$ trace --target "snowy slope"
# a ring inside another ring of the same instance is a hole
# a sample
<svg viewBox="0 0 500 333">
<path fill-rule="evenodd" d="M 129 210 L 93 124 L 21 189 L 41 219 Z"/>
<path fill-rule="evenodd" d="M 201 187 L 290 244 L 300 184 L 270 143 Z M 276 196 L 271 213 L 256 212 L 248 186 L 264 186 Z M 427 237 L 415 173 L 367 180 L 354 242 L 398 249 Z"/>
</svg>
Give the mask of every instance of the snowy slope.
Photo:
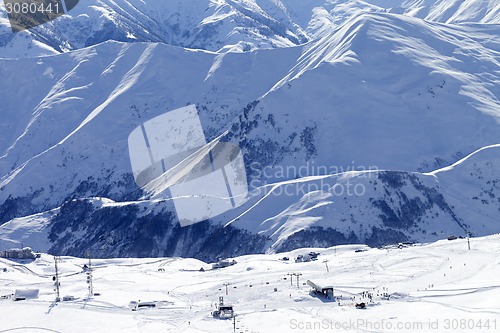
<svg viewBox="0 0 500 333">
<path fill-rule="evenodd" d="M 42 250 L 50 248 L 49 233 L 50 229 L 51 219 L 58 213 L 58 209 L 55 210 L 26 217 L 14 219 L 2 225 L 2 237 L 0 237 L 0 248 L 8 249 L 13 248 L 23 248 L 25 243 L 33 248 Z"/>
<path fill-rule="evenodd" d="M 477 227 L 491 230 L 498 227 L 498 217 L 500 213 L 500 182 L 497 171 L 499 163 L 499 156 L 500 144 L 486 147 L 455 163 L 450 167 L 436 171 L 430 174 L 436 177 L 441 187 L 448 202 L 454 207 L 457 214 L 467 221 L 475 221 Z M 474 183 L 474 187 L 469 185 Z"/>
<path fill-rule="evenodd" d="M 279 164 L 282 157 L 285 165 L 294 164 L 297 157 L 313 159 L 316 165 L 346 169 L 352 165 L 364 167 L 376 166 L 381 169 L 414 171 L 435 169 L 486 145 L 498 143 L 500 139 L 498 128 L 500 118 L 498 76 L 500 43 L 488 37 L 498 33 L 498 26 L 464 27 L 445 26 L 395 15 L 369 14 L 352 19 L 339 29 L 304 47 L 304 52 L 286 77 L 261 99 L 259 104 L 243 118 L 234 134 L 242 136 L 242 142 L 254 140 L 255 154 L 268 150 L 269 164 Z M 471 36 L 485 36 L 485 43 L 476 38 Z M 302 155 L 290 153 L 295 150 L 302 150 Z M 478 136 L 489 137 L 486 141 Z"/>
<path fill-rule="evenodd" d="M 7 85 L 22 70 L 28 68 L 38 79 L 11 94 L 5 85 L 0 97 L 3 111 L 0 166 L 2 203 L 9 198 L 30 196 L 36 206 L 54 207 L 70 196 L 107 196 L 113 199 L 121 199 L 128 196 L 138 197 L 137 187 L 132 182 L 127 140 L 131 131 L 146 120 L 180 106 L 193 103 L 197 104 L 208 137 L 213 138 L 250 102 L 262 95 L 287 73 L 299 55 L 299 49 L 270 51 L 220 56 L 212 53 L 189 51 L 160 44 L 130 44 L 106 43 L 93 48 L 53 57 L 37 59 L 5 60 L 0 69 Z M 165 63 L 164 58 L 172 59 Z"/>
<path fill-rule="evenodd" d="M 311 177 L 269 185 L 256 191 L 254 197 L 237 212 L 231 212 L 230 224 L 270 238 L 268 250 L 280 251 L 312 244 L 323 246 L 356 241 L 375 245 L 401 241 L 432 241 L 454 235 L 462 236 L 469 232 L 475 235 L 487 235 L 499 231 L 498 218 L 500 210 L 500 179 L 497 171 L 500 164 L 499 144 L 479 150 L 450 167 L 427 174 L 387 171 L 349 172 L 333 176 Z"/>
<path fill-rule="evenodd" d="M 463 239 L 424 244 L 403 248 L 370 249 L 362 245 L 339 246 L 335 248 L 303 249 L 279 255 L 254 255 L 235 258 L 237 264 L 225 269 L 211 270 L 209 265 L 198 260 L 173 258 L 92 260 L 94 289 L 99 295 L 87 300 L 87 287 L 82 267 L 88 260 L 64 256 L 59 263 L 61 296 L 72 295 L 77 300 L 54 303 L 53 281 L 54 267 L 53 257 L 45 254 L 35 261 L 22 264 L 0 258 L 0 295 L 9 295 L 17 289 L 40 288 L 40 297 L 35 300 L 22 301 L 0 300 L 0 308 L 5 319 L 0 322 L 0 330 L 21 330 L 25 332 L 54 331 L 61 332 L 233 332 L 233 322 L 229 320 L 216 320 L 210 315 L 219 296 L 223 296 L 225 303 L 233 305 L 236 315 L 236 332 L 305 332 L 309 331 L 362 332 L 415 332 L 446 331 L 446 326 L 457 325 L 453 332 L 498 332 L 500 314 L 497 303 L 500 292 L 498 281 L 500 248 L 499 235 L 471 239 L 471 251 L 467 250 L 467 241 Z M 333 284 L 336 300 L 332 301 L 310 294 L 310 287 L 303 284 L 308 280 Z M 312 250 L 320 252 L 319 261 L 305 263 L 294 263 L 293 258 Z M 128 303 L 140 301 L 145 302 L 157 301 L 160 308 L 131 311 Z M 362 301 L 368 302 L 367 310 L 357 310 L 353 304 Z M 362 296 L 363 291 L 373 293 L 373 303 Z M 296 277 L 291 273 L 301 273 L 298 285 Z M 324 260 L 328 260 L 329 272 L 326 271 Z M 293 261 L 279 260 L 286 255 Z M 466 324 L 460 327 L 460 320 L 465 320 Z M 381 296 L 385 293 L 391 296 L 387 299 Z M 228 294 L 224 291 L 228 283 Z M 206 271 L 198 271 L 202 266 Z"/>
</svg>

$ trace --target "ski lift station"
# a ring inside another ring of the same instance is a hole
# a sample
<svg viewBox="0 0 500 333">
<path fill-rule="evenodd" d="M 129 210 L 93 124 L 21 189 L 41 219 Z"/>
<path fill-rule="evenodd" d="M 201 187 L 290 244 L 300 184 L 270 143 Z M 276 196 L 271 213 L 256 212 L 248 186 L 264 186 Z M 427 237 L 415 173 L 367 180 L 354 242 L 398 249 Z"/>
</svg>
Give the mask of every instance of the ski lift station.
<svg viewBox="0 0 500 333">
<path fill-rule="evenodd" d="M 308 285 L 312 288 L 312 292 L 316 294 L 320 294 L 329 299 L 333 299 L 334 295 L 334 288 L 332 284 L 329 284 L 322 281 L 318 281 L 314 282 L 310 280 L 306 280 L 307 284 Z"/>
<path fill-rule="evenodd" d="M 233 306 L 231 305 L 226 305 L 225 306 L 223 297 L 219 297 L 219 302 L 217 305 L 217 309 L 211 313 L 214 318 L 223 319 L 229 319 L 234 317 L 234 313 Z"/>
</svg>

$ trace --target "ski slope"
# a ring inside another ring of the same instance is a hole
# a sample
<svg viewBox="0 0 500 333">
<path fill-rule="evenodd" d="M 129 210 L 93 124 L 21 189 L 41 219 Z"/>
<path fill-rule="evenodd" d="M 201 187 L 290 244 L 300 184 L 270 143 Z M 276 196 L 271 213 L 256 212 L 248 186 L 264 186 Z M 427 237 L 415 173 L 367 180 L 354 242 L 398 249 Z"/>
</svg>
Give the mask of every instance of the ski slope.
<svg viewBox="0 0 500 333">
<path fill-rule="evenodd" d="M 74 301 L 54 303 L 53 283 L 54 265 L 52 256 L 44 254 L 36 261 L 23 263 L 0 259 L 0 295 L 7 295 L 16 289 L 40 288 L 40 297 L 35 300 L 22 301 L 0 300 L 1 321 L 0 331 L 105 332 L 233 332 L 233 321 L 213 319 L 210 314 L 219 296 L 223 296 L 226 303 L 235 306 L 237 332 L 432 332 L 446 332 L 446 325 L 459 325 L 452 332 L 497 332 L 500 324 L 500 310 L 497 303 L 500 293 L 500 234 L 471 239 L 469 251 L 466 239 L 444 240 L 429 244 L 418 244 L 400 247 L 370 248 L 363 245 L 351 245 L 325 249 L 300 249 L 292 252 L 269 255 L 253 255 L 235 258 L 237 264 L 224 269 L 212 270 L 210 265 L 194 259 L 166 258 L 93 260 L 94 291 L 101 294 L 86 300 L 87 288 L 82 267 L 88 260 L 63 256 L 59 264 L 61 288 L 61 296 L 70 295 L 77 297 Z M 310 288 L 304 284 L 306 280 L 326 281 L 334 285 L 336 300 L 332 301 L 310 294 Z M 316 262 L 293 263 L 293 257 L 312 251 L 321 252 Z M 157 302 L 158 308 L 133 311 L 128 307 L 130 301 Z M 355 309 L 354 302 L 368 302 L 367 310 Z M 372 302 L 362 296 L 363 291 L 373 293 Z M 298 288 L 296 277 L 289 279 L 291 273 L 301 273 Z M 465 328 L 460 328 L 460 320 L 466 320 Z M 279 260 L 285 256 L 290 257 L 290 261 Z M 226 296 L 224 284 L 229 284 Z M 490 327 L 481 327 L 488 322 Z M 327 273 L 325 259 L 329 269 Z"/>
</svg>

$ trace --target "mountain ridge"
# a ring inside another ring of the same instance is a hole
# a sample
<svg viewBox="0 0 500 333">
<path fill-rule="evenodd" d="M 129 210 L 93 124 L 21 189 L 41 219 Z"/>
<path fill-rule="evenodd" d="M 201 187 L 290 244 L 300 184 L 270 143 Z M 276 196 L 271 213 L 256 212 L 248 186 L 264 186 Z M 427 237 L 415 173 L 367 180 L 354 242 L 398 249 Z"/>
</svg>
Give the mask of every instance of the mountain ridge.
<svg viewBox="0 0 500 333">
<path fill-rule="evenodd" d="M 288 47 L 301 44 L 315 39 L 317 35 L 340 26 L 354 16 L 372 12 L 386 12 L 416 17 L 422 19 L 450 24 L 458 24 L 467 23 L 496 24 L 500 23 L 500 5 L 494 0 L 464 0 L 458 7 L 456 1 L 451 0 L 427 1 L 384 1 L 373 0 L 361 1 L 345 0 L 341 1 L 321 0 L 302 2 L 286 0 L 247 1 L 203 0 L 182 0 L 162 2 L 131 0 L 94 0 L 88 4 L 82 2 L 67 14 L 54 21 L 31 30 L 16 34 L 11 33 L 4 6 L 0 6 L 0 45 L 3 53 L 0 57 L 22 57 L 62 53 L 112 40 L 127 42 L 160 42 L 176 46 L 225 52 L 232 51 L 245 51 L 266 48 Z M 190 13 L 182 16 L 178 13 Z"/>
</svg>

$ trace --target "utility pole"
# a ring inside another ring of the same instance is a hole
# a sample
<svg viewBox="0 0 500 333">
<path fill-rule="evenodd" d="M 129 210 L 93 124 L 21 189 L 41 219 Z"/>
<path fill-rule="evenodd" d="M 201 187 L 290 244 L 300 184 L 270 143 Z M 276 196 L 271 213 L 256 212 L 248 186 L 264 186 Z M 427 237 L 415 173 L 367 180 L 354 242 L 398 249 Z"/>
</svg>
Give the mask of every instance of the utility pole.
<svg viewBox="0 0 500 333">
<path fill-rule="evenodd" d="M 467 235 L 468 249 L 468 250 L 472 249 L 470 247 L 470 233 L 471 232 L 467 231 Z"/>
<path fill-rule="evenodd" d="M 236 332 L 236 315 L 233 315 L 233 331 Z"/>
<path fill-rule="evenodd" d="M 228 295 L 228 287 L 230 284 L 226 282 L 227 283 L 222 284 L 225 286 L 225 294 Z"/>
<path fill-rule="evenodd" d="M 299 283 L 299 277 L 303 274 L 301 273 L 293 273 L 293 275 L 297 277 L 297 287 L 300 288 Z"/>
<path fill-rule="evenodd" d="M 328 261 L 326 258 L 324 261 L 323 259 L 323 263 L 325 263 L 327 272 L 329 272 Z"/>
<path fill-rule="evenodd" d="M 93 297 L 94 294 L 93 289 L 93 281 L 92 270 L 90 254 L 88 256 L 89 261 L 88 266 L 88 268 L 86 273 L 87 277 L 88 291 L 88 299 L 92 299 L 90 298 Z"/>
<path fill-rule="evenodd" d="M 292 276 L 296 273 L 287 273 L 288 277 L 289 275 L 290 281 L 291 286 L 293 286 L 293 280 Z"/>
<path fill-rule="evenodd" d="M 54 256 L 55 271 L 55 275 L 53 278 L 56 294 L 56 298 L 55 301 L 58 302 L 60 301 L 60 286 L 59 277 L 58 266 L 58 262 L 60 259 L 61 258 L 57 257 Z"/>
</svg>

